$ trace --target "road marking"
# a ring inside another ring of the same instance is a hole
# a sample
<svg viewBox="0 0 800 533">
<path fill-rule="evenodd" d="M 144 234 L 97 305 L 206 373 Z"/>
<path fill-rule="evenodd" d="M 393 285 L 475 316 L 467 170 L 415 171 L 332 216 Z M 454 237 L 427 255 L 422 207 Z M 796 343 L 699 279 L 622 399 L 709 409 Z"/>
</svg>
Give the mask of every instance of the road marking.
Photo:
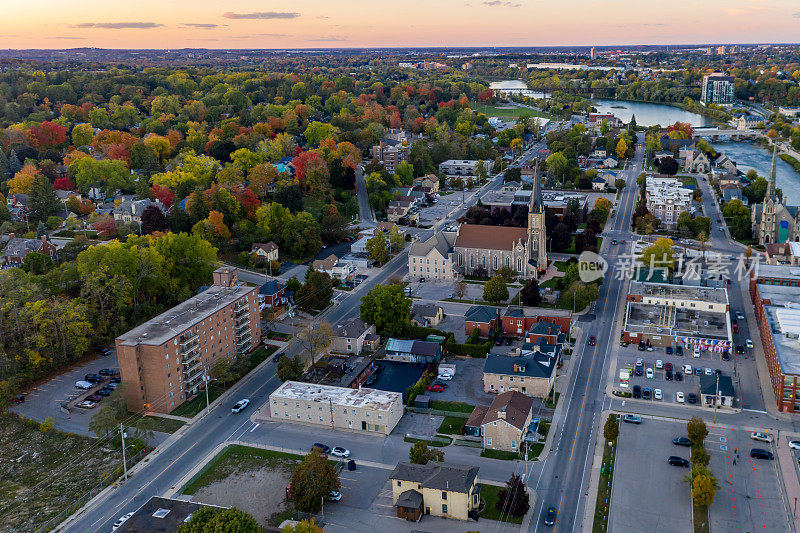
<svg viewBox="0 0 800 533">
<path fill-rule="evenodd" d="M 260 425 L 260 423 L 258 423 L 250 430 L 250 434 L 251 433 L 257 429 Z"/>
</svg>

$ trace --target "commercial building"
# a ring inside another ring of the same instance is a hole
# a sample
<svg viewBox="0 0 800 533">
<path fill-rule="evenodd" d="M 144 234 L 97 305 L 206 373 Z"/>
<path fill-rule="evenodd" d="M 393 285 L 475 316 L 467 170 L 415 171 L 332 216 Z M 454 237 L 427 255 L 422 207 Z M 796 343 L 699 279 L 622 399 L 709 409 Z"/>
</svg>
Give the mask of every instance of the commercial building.
<svg viewBox="0 0 800 533">
<path fill-rule="evenodd" d="M 203 376 L 217 361 L 234 359 L 238 354 L 247 354 L 257 346 L 261 335 L 258 297 L 258 288 L 239 283 L 236 268 L 222 267 L 213 272 L 213 285 L 206 290 L 120 336 L 115 340 L 122 382 L 126 385 L 125 392 L 128 409 L 134 412 L 145 410 L 168 413 L 199 391 L 203 382 Z"/>
<path fill-rule="evenodd" d="M 429 515 L 466 520 L 470 517 L 470 512 L 480 507 L 480 486 L 477 482 L 478 467 L 448 463 L 429 462 L 425 465 L 400 462 L 390 475 L 393 501 L 398 517 L 414 521 L 420 520 L 423 515 Z"/>
<path fill-rule="evenodd" d="M 180 526 L 190 519 L 193 513 L 203 508 L 209 507 L 221 510 L 226 508 L 201 503 L 169 498 L 151 497 L 148 501 L 133 513 L 115 532 L 122 533 L 139 533 L 146 532 L 151 533 L 170 532 L 177 531 Z"/>
<path fill-rule="evenodd" d="M 721 73 L 714 73 L 703 76 L 701 91 L 701 101 L 706 104 L 730 105 L 734 103 L 735 96 L 734 77 L 725 75 Z"/>
<path fill-rule="evenodd" d="M 270 395 L 269 404 L 272 419 L 302 424 L 374 434 L 389 435 L 403 415 L 404 407 L 401 393 L 364 388 L 357 389 L 290 381 L 286 381 Z"/>
<path fill-rule="evenodd" d="M 630 343 L 644 342 L 654 346 L 673 346 L 679 343 L 688 348 L 696 346 L 708 351 L 721 352 L 732 348 L 732 336 L 729 318 L 729 302 L 726 288 L 717 288 L 630 281 L 623 330 L 623 340 Z"/>
<path fill-rule="evenodd" d="M 569 334 L 571 328 L 572 316 L 572 312 L 568 310 L 547 309 L 547 314 L 539 314 L 543 310 L 513 306 L 509 306 L 505 311 L 502 320 L 502 326 L 504 335 L 522 338 L 537 322 L 549 322 L 558 324 L 563 332 Z"/>
<path fill-rule="evenodd" d="M 691 210 L 691 206 L 693 194 L 692 190 L 683 187 L 682 183 L 675 178 L 660 178 L 648 176 L 646 182 L 646 204 L 650 213 L 660 220 L 662 229 L 676 229 L 678 219 L 681 213 Z"/>
<path fill-rule="evenodd" d="M 750 293 L 771 382 L 779 410 L 783 412 L 800 412 L 800 268 L 789 266 L 761 266 L 751 273 Z"/>
<path fill-rule="evenodd" d="M 484 448 L 512 452 L 519 452 L 531 425 L 533 399 L 525 394 L 515 391 L 508 391 L 498 395 L 489 406 L 477 406 L 467 421 L 465 425 L 475 429 L 470 434 L 481 436 Z"/>
<path fill-rule="evenodd" d="M 800 264 L 800 242 L 786 242 L 784 243 L 773 243 L 765 244 L 765 259 L 767 264 L 772 265 L 796 265 Z"/>
<path fill-rule="evenodd" d="M 441 359 L 443 351 L 441 343 L 436 342 L 432 342 L 417 340 L 399 339 L 389 338 L 385 350 L 386 355 L 385 359 L 391 361 L 396 361 L 421 364 L 438 363 Z"/>
</svg>

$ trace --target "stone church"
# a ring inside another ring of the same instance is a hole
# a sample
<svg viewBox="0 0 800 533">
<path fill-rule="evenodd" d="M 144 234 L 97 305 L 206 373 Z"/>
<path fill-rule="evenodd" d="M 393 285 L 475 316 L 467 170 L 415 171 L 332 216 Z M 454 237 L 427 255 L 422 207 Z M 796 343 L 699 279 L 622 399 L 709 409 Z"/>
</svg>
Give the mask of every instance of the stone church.
<svg viewBox="0 0 800 533">
<path fill-rule="evenodd" d="M 754 205 L 751 214 L 753 236 L 757 238 L 760 244 L 795 242 L 800 242 L 800 206 L 785 205 L 776 195 L 776 166 L 777 148 L 774 148 L 768 186 L 763 203 Z"/>
<path fill-rule="evenodd" d="M 453 248 L 453 269 L 468 275 L 473 274 L 478 269 L 482 269 L 491 275 L 495 271 L 503 267 L 510 267 L 524 279 L 536 278 L 540 272 L 545 272 L 548 264 L 546 245 L 545 213 L 541 198 L 541 187 L 537 171 L 529 205 L 527 228 L 466 224 L 460 226 Z"/>
</svg>

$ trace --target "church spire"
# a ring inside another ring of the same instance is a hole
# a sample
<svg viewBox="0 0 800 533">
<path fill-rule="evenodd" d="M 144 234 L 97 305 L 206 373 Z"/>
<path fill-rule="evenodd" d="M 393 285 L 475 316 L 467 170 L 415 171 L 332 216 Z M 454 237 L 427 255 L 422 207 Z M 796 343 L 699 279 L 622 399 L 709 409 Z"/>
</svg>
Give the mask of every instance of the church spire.
<svg viewBox="0 0 800 533">
<path fill-rule="evenodd" d="M 774 201 L 776 198 L 776 165 L 777 149 L 777 145 L 774 145 L 773 151 L 773 155 L 771 165 L 767 191 L 764 199 L 769 199 Z"/>
<path fill-rule="evenodd" d="M 529 213 L 535 212 L 534 209 L 541 210 L 541 186 L 539 172 L 539 162 L 538 157 L 535 161 L 535 165 L 533 185 L 533 189 L 530 200 L 529 207 Z"/>
</svg>

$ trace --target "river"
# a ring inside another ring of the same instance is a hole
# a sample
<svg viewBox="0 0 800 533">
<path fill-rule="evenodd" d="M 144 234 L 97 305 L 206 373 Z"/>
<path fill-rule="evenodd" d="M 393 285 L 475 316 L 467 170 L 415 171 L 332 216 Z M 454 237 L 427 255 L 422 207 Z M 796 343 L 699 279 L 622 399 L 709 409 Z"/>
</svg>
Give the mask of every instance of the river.
<svg viewBox="0 0 800 533">
<path fill-rule="evenodd" d="M 730 158 L 735 161 L 739 170 L 745 173 L 752 168 L 760 175 L 768 179 L 771 165 L 772 152 L 749 142 L 711 142 L 712 146 L 720 153 L 724 153 Z M 789 205 L 800 205 L 800 175 L 790 165 L 777 157 L 776 170 L 776 187 L 782 189 L 785 199 Z"/>
<path fill-rule="evenodd" d="M 623 101 L 610 99 L 598 99 L 593 101 L 593 105 L 600 113 L 612 113 L 627 124 L 635 114 L 637 125 L 642 126 L 660 125 L 666 127 L 677 122 L 689 123 L 694 127 L 712 126 L 712 120 L 705 116 L 668 105 L 662 104 Z"/>
</svg>

